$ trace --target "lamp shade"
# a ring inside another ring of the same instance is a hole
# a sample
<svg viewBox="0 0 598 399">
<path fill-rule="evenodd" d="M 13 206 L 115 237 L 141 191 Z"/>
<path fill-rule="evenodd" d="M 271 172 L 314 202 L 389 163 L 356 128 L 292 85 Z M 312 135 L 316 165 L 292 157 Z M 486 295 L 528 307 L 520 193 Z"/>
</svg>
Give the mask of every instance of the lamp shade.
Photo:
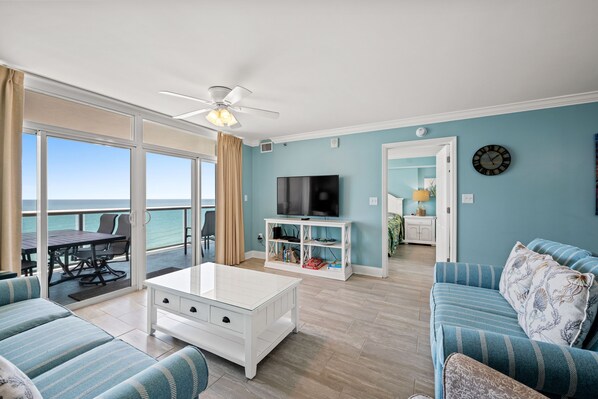
<svg viewBox="0 0 598 399">
<path fill-rule="evenodd" d="M 429 201 L 430 197 L 430 194 L 428 190 L 417 190 L 413 192 L 413 200 L 416 201 L 422 202 Z"/>
</svg>

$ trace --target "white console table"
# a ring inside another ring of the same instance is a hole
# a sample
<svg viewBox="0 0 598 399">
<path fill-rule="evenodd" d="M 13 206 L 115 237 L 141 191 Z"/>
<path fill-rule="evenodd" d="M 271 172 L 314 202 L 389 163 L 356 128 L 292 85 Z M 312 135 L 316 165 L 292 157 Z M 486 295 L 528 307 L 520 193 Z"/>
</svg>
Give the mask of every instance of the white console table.
<svg viewBox="0 0 598 399">
<path fill-rule="evenodd" d="M 265 267 L 340 280 L 347 280 L 353 272 L 351 264 L 351 221 L 305 220 L 290 218 L 278 218 L 276 219 L 265 219 L 266 243 L 266 256 Z M 342 266 L 336 270 L 328 269 L 326 265 L 317 271 L 303 267 L 312 256 L 313 249 L 319 247 L 325 251 L 327 247 L 341 252 L 338 261 Z M 330 245 L 323 244 L 315 241 L 314 233 L 317 228 L 328 228 L 340 230 L 340 240 Z M 294 242 L 284 239 L 273 238 L 273 227 L 282 227 L 288 232 L 295 228 L 299 230 L 299 242 Z M 297 248 L 300 255 L 297 263 L 283 261 L 283 248 Z"/>
<path fill-rule="evenodd" d="M 436 243 L 436 216 L 414 216 L 404 216 L 405 226 L 405 236 L 404 243 L 413 243 L 435 245 Z"/>
</svg>

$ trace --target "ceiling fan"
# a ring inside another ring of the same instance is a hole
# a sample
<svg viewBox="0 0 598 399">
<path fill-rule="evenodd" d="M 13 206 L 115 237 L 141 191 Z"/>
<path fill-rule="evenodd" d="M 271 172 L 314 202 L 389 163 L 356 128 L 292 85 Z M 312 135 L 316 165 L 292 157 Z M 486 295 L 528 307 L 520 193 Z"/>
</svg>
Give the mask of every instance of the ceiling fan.
<svg viewBox="0 0 598 399">
<path fill-rule="evenodd" d="M 202 103 L 207 105 L 207 107 L 182 114 L 173 116 L 174 119 L 185 119 L 197 115 L 207 113 L 206 119 L 215 126 L 222 127 L 226 126 L 236 128 L 241 126 L 234 114 L 235 112 L 274 119 L 280 117 L 278 112 L 243 106 L 235 105 L 253 92 L 241 86 L 237 86 L 232 89 L 222 86 L 211 86 L 208 91 L 212 100 L 206 100 L 182 94 L 166 91 L 160 91 L 160 93 L 171 96 L 190 100 Z"/>
</svg>

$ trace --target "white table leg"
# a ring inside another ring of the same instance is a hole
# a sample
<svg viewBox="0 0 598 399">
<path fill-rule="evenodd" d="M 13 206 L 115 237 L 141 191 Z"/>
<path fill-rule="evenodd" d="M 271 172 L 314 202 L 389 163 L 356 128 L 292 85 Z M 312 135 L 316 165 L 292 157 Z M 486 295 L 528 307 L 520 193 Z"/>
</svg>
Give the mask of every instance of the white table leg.
<svg viewBox="0 0 598 399">
<path fill-rule="evenodd" d="M 147 333 L 154 336 L 155 330 L 152 326 L 157 323 L 157 309 L 154 303 L 155 290 L 148 286 L 147 297 Z"/>
<path fill-rule="evenodd" d="M 255 377 L 257 368 L 257 338 L 254 324 L 252 315 L 245 315 L 245 326 L 244 330 L 245 346 L 245 374 L 248 379 L 251 379 Z"/>
<path fill-rule="evenodd" d="M 295 287 L 293 291 L 294 305 L 294 306 L 291 311 L 291 320 L 294 325 L 293 333 L 298 333 L 299 329 L 299 324 L 300 320 L 299 315 L 299 288 Z"/>
</svg>

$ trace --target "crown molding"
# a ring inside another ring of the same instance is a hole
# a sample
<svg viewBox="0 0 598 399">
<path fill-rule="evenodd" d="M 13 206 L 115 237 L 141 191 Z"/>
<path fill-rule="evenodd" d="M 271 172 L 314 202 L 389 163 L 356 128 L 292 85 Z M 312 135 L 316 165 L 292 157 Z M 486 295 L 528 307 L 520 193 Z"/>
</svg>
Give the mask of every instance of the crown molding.
<svg viewBox="0 0 598 399">
<path fill-rule="evenodd" d="M 589 92 L 514 103 L 459 111 L 405 118 L 387 121 L 370 123 L 338 128 L 326 129 L 289 135 L 272 137 L 271 140 L 275 143 L 281 143 L 321 138 L 348 135 L 352 134 L 385 130 L 398 128 L 469 119 L 529 111 L 575 105 L 587 103 L 598 102 L 598 91 Z"/>
</svg>

